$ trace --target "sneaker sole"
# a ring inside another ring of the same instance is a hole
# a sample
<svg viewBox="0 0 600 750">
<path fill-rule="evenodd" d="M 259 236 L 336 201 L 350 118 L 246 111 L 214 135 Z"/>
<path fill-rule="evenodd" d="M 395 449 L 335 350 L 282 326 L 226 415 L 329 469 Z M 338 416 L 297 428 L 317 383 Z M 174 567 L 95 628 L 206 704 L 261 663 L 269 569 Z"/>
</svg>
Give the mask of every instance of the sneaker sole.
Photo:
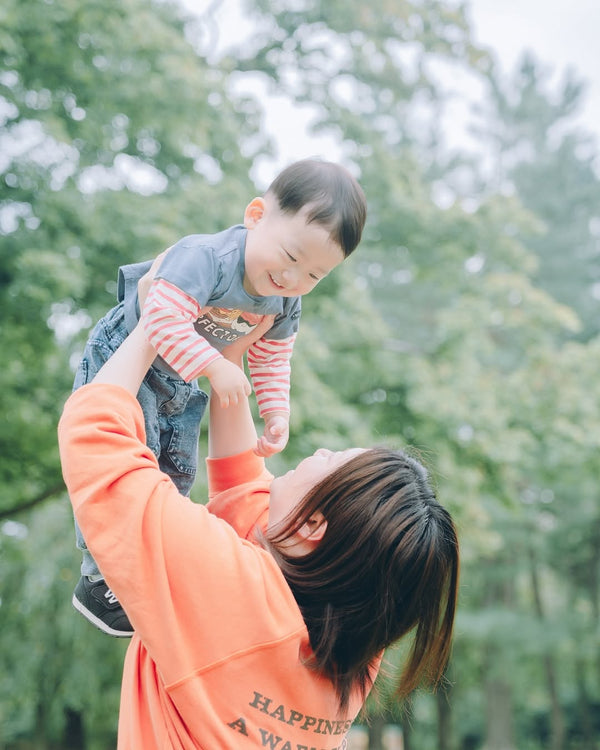
<svg viewBox="0 0 600 750">
<path fill-rule="evenodd" d="M 106 634 L 114 637 L 123 638 L 131 638 L 133 635 L 133 631 L 122 631 L 111 628 L 105 623 L 97 617 L 84 606 L 74 594 L 72 600 L 72 606 L 92 624 L 97 628 Z"/>
</svg>

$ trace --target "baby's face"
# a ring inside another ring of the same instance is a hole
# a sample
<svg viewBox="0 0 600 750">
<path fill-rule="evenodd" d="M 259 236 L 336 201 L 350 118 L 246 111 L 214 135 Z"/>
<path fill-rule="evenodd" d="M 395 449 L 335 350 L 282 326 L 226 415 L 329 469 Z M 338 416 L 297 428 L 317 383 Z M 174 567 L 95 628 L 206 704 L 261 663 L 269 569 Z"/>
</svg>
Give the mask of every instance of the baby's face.
<svg viewBox="0 0 600 750">
<path fill-rule="evenodd" d="M 293 215 L 282 213 L 274 197 L 255 198 L 246 209 L 244 223 L 248 230 L 245 252 L 245 268 L 244 287 L 249 294 L 256 296 L 278 296 L 289 297 L 307 294 L 344 259 L 341 247 L 331 240 L 327 229 L 316 223 L 307 224 L 305 209 Z"/>
</svg>

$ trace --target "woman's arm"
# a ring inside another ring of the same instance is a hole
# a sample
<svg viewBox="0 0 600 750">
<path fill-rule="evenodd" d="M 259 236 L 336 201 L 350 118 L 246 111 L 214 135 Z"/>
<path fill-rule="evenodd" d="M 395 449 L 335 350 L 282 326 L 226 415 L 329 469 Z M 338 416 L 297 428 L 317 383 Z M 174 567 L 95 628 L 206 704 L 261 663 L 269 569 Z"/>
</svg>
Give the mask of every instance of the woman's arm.
<svg viewBox="0 0 600 750">
<path fill-rule="evenodd" d="M 156 356 L 156 351 L 146 340 L 142 325 L 139 323 L 131 333 L 100 369 L 93 379 L 92 383 L 116 385 L 121 386 L 135 397 L 148 370 Z"/>
<path fill-rule="evenodd" d="M 101 368 L 93 379 L 93 383 L 101 383 L 121 386 L 135 397 L 150 366 L 156 357 L 156 351 L 147 340 L 142 325 L 139 323 L 126 339 Z M 141 297 L 140 304 L 144 301 L 154 277 L 168 250 L 160 254 L 154 261 L 150 269 L 138 282 L 138 293 Z"/>
</svg>

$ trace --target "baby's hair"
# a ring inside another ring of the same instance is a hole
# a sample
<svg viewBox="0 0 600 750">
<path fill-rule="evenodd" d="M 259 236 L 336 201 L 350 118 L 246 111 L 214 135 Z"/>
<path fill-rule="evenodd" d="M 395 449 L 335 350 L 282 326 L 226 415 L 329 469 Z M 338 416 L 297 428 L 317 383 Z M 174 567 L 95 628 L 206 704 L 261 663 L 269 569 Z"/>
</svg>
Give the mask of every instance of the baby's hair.
<svg viewBox="0 0 600 750">
<path fill-rule="evenodd" d="M 272 194 L 277 200 L 279 207 L 283 213 L 295 214 L 306 207 L 307 211 L 307 223 L 315 222 L 330 232 L 330 238 L 341 247 L 344 257 L 348 257 L 359 244 L 366 219 L 367 211 L 366 199 L 363 190 L 347 169 L 335 163 L 313 159 L 306 159 L 291 164 L 276 177 L 267 190 L 266 195 Z"/>
</svg>

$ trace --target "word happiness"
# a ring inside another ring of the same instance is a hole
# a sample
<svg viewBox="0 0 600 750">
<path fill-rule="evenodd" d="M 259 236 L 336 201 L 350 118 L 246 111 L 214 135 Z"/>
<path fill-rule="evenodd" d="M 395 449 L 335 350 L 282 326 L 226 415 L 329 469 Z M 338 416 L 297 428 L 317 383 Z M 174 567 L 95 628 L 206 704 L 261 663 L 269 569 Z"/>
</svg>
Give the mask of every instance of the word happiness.
<svg viewBox="0 0 600 750">
<path fill-rule="evenodd" d="M 285 731 L 288 726 L 318 735 L 336 736 L 337 741 L 341 743 L 333 747 L 322 748 L 320 739 L 318 747 L 313 744 L 314 740 L 307 740 L 307 744 L 292 743 L 281 736 L 263 728 L 258 728 L 263 747 L 271 748 L 271 750 L 344 750 L 346 746 L 345 735 L 352 724 L 352 720 L 332 720 L 311 716 L 286 707 L 254 690 L 254 695 L 248 706 L 282 723 L 281 734 L 285 735 Z M 248 727 L 244 718 L 240 718 L 227 725 L 244 735 L 248 735 Z"/>
</svg>

